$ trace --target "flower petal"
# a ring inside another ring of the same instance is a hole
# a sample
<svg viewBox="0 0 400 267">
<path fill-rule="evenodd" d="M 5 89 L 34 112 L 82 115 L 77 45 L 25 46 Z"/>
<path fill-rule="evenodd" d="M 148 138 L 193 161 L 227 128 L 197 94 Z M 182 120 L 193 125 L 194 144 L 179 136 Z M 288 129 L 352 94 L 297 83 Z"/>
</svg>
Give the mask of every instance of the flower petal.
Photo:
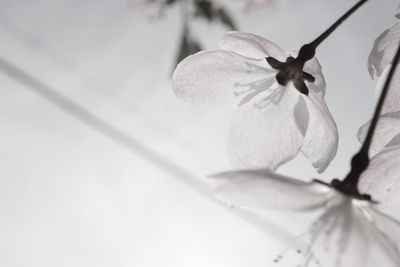
<svg viewBox="0 0 400 267">
<path fill-rule="evenodd" d="M 328 166 L 335 156 L 337 151 L 338 143 L 338 134 L 336 125 L 324 100 L 322 97 L 310 92 L 309 95 L 304 97 L 307 105 L 308 111 L 310 115 L 310 119 L 308 127 L 301 150 L 304 155 L 310 160 L 319 173 L 323 172 Z"/>
<path fill-rule="evenodd" d="M 359 188 L 361 192 L 370 194 L 374 200 L 378 201 L 380 206 L 385 207 L 400 204 L 400 164 L 400 147 L 394 147 L 392 148 L 388 148 L 375 155 L 371 160 L 369 166 L 365 172 L 361 175 L 359 183 Z"/>
<path fill-rule="evenodd" d="M 382 114 L 393 112 L 397 112 L 400 111 L 400 105 L 399 107 L 400 97 L 400 69 L 398 66 L 395 71 L 389 86 L 388 92 L 383 105 L 381 113 Z M 392 65 L 393 64 L 388 64 L 386 68 L 383 71 L 377 82 L 376 88 L 376 92 L 378 96 L 379 96 L 385 84 L 387 77 L 388 74 Z"/>
<path fill-rule="evenodd" d="M 373 224 L 375 225 L 375 227 L 379 229 L 392 243 L 397 249 L 397 252 L 400 253 L 400 222 L 392 218 L 373 208 L 369 208 L 367 211 L 370 216 L 371 216 Z"/>
<path fill-rule="evenodd" d="M 307 62 L 305 66 L 304 71 L 314 76 L 315 80 L 314 82 L 307 82 L 307 86 L 310 91 L 308 96 L 304 96 L 310 117 L 309 125 L 305 137 L 302 152 L 313 164 L 314 168 L 320 173 L 325 170 L 336 155 L 338 144 L 338 134 L 336 124 L 326 104 L 324 97 L 326 84 L 321 71 L 321 67 L 317 59 L 315 57 Z"/>
<path fill-rule="evenodd" d="M 238 105 L 247 94 L 257 91 L 267 90 L 277 72 L 271 69 L 265 60 L 257 60 L 246 58 L 235 53 L 227 51 L 218 50 L 216 51 L 203 51 L 188 57 L 179 63 L 173 74 L 172 85 L 177 96 L 187 102 L 200 105 L 234 107 Z"/>
<path fill-rule="evenodd" d="M 370 148 L 370 157 L 381 151 L 386 147 L 400 145 L 399 135 L 400 133 L 400 111 L 395 113 L 388 113 L 380 116 L 377 126 L 374 133 L 372 142 Z M 358 131 L 357 137 L 361 144 L 363 143 L 366 137 L 371 121 L 369 121 L 362 126 Z"/>
<path fill-rule="evenodd" d="M 273 57 L 280 61 L 285 61 L 288 55 L 278 46 L 272 42 L 266 39 L 256 35 L 248 33 L 245 33 L 233 31 L 224 34 L 219 40 L 219 45 L 221 49 L 231 51 L 239 54 L 246 57 L 258 59 L 264 59 L 267 57 Z"/>
<path fill-rule="evenodd" d="M 360 208 L 353 204 L 354 200 L 346 196 L 342 201 L 328 209 L 313 226 L 312 233 L 312 243 L 311 252 L 321 265 L 325 267 L 353 267 L 357 266 L 370 267 L 382 266 L 389 267 L 393 267 L 398 266 L 400 258 L 397 249 L 393 244 L 371 221 Z"/>
<path fill-rule="evenodd" d="M 300 94 L 291 84 L 286 87 L 277 86 L 274 91 L 269 94 L 264 93 L 256 96 L 248 103 L 239 107 L 234 116 L 231 128 L 230 137 L 228 148 L 228 155 L 233 167 L 241 169 L 250 169 L 267 168 L 272 171 L 284 163 L 297 155 L 303 143 L 304 131 L 307 127 L 308 123 L 308 113 L 303 99 Z"/>
<path fill-rule="evenodd" d="M 273 173 L 266 170 L 243 170 L 241 171 L 236 171 L 219 173 L 212 176 L 213 182 L 213 193 L 215 197 L 231 205 L 236 206 L 263 208 L 270 208 L 296 210 L 312 210 L 324 206 L 331 195 L 333 191 L 329 187 L 316 182 L 306 182 Z"/>
<path fill-rule="evenodd" d="M 371 77 L 380 76 L 387 65 L 391 63 L 397 49 L 400 38 L 400 23 L 398 23 L 386 30 L 380 35 L 376 39 L 372 50 L 370 53 L 368 60 L 368 67 Z"/>
<path fill-rule="evenodd" d="M 310 90 L 312 93 L 320 95 L 323 98 L 325 94 L 325 90 L 326 86 L 325 80 L 322 74 L 322 69 L 320 63 L 315 57 L 305 63 L 304 68 L 303 70 L 308 73 L 312 75 L 315 79 L 315 81 L 313 82 L 306 82 L 307 86 Z"/>
</svg>

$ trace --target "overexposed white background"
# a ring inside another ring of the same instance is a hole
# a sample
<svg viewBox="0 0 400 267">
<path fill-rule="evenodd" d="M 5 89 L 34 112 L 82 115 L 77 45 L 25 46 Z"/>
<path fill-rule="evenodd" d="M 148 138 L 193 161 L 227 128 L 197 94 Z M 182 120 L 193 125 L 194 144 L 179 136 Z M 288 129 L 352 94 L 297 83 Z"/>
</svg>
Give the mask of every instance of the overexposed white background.
<svg viewBox="0 0 400 267">
<path fill-rule="evenodd" d="M 212 198 L 205 178 L 209 173 L 230 169 L 226 157 L 226 145 L 232 111 L 194 107 L 180 102 L 174 95 L 169 82 L 182 28 L 178 7 L 170 8 L 160 20 L 150 20 L 128 0 L 0 0 L 0 56 L 31 76 L 82 106 L 131 138 L 123 144 L 118 143 L 78 120 L 33 90 L 29 85 L 8 75 L 0 67 L 0 266 L 55 266 L 216 267 L 273 266 L 273 258 L 297 235 L 305 231 L 311 216 L 274 212 L 255 213 L 230 209 Z M 344 177 L 349 168 L 349 161 L 359 146 L 356 137 L 357 129 L 373 114 L 375 82 L 368 75 L 367 58 L 375 37 L 396 22 L 394 14 L 398 4 L 395 0 L 370 0 L 323 43 L 317 52 L 327 83 L 326 99 L 338 126 L 340 137 L 339 149 L 335 159 L 324 174 L 318 176 L 308 161 L 300 157 L 277 171 L 303 179 Z M 287 0 L 284 5 L 245 12 L 231 8 L 240 30 L 264 36 L 287 50 L 295 50 L 321 33 L 355 2 L 346 0 Z M 217 48 L 217 38 L 227 29 L 200 21 L 195 23 L 196 36 L 207 49 Z"/>
</svg>

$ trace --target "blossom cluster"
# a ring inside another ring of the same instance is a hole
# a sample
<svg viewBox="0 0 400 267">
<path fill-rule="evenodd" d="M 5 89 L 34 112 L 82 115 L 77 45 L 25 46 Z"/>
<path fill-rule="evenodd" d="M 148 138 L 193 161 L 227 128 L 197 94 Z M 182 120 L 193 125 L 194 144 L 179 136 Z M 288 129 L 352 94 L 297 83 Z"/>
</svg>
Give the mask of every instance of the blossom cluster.
<svg viewBox="0 0 400 267">
<path fill-rule="evenodd" d="M 370 149 L 372 157 L 368 168 L 362 172 L 357 185 L 334 179 L 330 184 L 315 180 L 307 182 L 274 173 L 277 168 L 295 157 L 301 152 L 320 174 L 325 170 L 336 155 L 338 144 L 338 131 L 334 120 L 325 101 L 325 90 L 326 86 L 321 67 L 313 52 L 309 54 L 309 46 L 305 46 L 298 52 L 287 52 L 272 42 L 254 34 L 238 32 L 229 32 L 220 37 L 218 50 L 202 51 L 186 58 L 178 64 L 173 74 L 172 85 L 176 96 L 188 103 L 215 107 L 234 108 L 235 112 L 229 136 L 228 156 L 235 170 L 216 174 L 211 177 L 215 197 L 232 206 L 281 209 L 304 211 L 323 209 L 323 213 L 310 229 L 311 242 L 304 266 L 314 257 L 324 267 L 371 267 L 380 266 L 391 267 L 400 266 L 400 223 L 381 212 L 380 208 L 400 203 L 400 182 L 396 180 L 400 174 L 400 109 L 400 68 L 394 75 L 385 104 L 382 110 Z M 392 65 L 397 63 L 392 61 L 400 42 L 400 24 L 397 24 L 377 38 L 368 60 L 371 76 L 379 78 L 378 89 L 383 84 Z M 370 128 L 370 121 L 360 128 L 358 138 L 363 142 Z"/>
</svg>

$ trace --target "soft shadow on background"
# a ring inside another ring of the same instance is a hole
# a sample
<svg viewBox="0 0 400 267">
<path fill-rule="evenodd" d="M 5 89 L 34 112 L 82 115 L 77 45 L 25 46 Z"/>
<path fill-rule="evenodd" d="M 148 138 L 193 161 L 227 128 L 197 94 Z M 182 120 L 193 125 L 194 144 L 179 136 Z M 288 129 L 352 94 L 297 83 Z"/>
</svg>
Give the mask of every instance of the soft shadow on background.
<svg viewBox="0 0 400 267">
<path fill-rule="evenodd" d="M 169 9 L 160 20 L 149 20 L 127 0 L 101 1 L 51 0 L 10 1 L 2 0 L 0 7 L 0 266 L 82 266 L 195 267 L 199 266 L 217 267 L 270 266 L 276 254 L 305 230 L 311 217 L 271 212 L 257 213 L 230 209 L 212 198 L 204 177 L 212 172 L 230 169 L 226 157 L 226 145 L 232 111 L 200 108 L 184 104 L 174 97 L 170 84 L 170 75 L 175 58 L 182 28 L 178 8 Z M 396 21 L 393 15 L 399 2 L 370 0 L 320 47 L 317 53 L 327 82 L 327 102 L 338 126 L 340 137 L 338 154 L 325 173 L 318 176 L 308 161 L 300 157 L 277 171 L 304 179 L 315 177 L 326 179 L 344 176 L 349 167 L 349 160 L 358 147 L 356 131 L 372 114 L 374 99 L 374 82 L 369 78 L 366 63 L 374 38 Z M 288 0 L 285 6 L 261 8 L 246 12 L 232 8 L 239 29 L 269 38 L 286 50 L 296 50 L 304 43 L 312 40 L 352 5 L 354 1 Z M 208 49 L 217 48 L 217 38 L 227 29 L 198 21 L 195 25 L 197 36 Z"/>
</svg>

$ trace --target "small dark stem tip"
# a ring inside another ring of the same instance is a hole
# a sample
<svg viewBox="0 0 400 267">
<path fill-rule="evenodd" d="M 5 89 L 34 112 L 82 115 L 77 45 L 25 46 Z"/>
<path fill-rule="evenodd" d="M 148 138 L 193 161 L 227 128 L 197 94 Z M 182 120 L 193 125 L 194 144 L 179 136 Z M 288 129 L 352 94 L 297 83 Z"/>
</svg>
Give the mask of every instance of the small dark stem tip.
<svg viewBox="0 0 400 267">
<path fill-rule="evenodd" d="M 301 61 L 304 63 L 309 60 L 313 58 L 314 57 L 316 52 L 316 48 L 311 44 L 306 44 L 301 47 L 297 58 L 296 59 Z"/>
</svg>

